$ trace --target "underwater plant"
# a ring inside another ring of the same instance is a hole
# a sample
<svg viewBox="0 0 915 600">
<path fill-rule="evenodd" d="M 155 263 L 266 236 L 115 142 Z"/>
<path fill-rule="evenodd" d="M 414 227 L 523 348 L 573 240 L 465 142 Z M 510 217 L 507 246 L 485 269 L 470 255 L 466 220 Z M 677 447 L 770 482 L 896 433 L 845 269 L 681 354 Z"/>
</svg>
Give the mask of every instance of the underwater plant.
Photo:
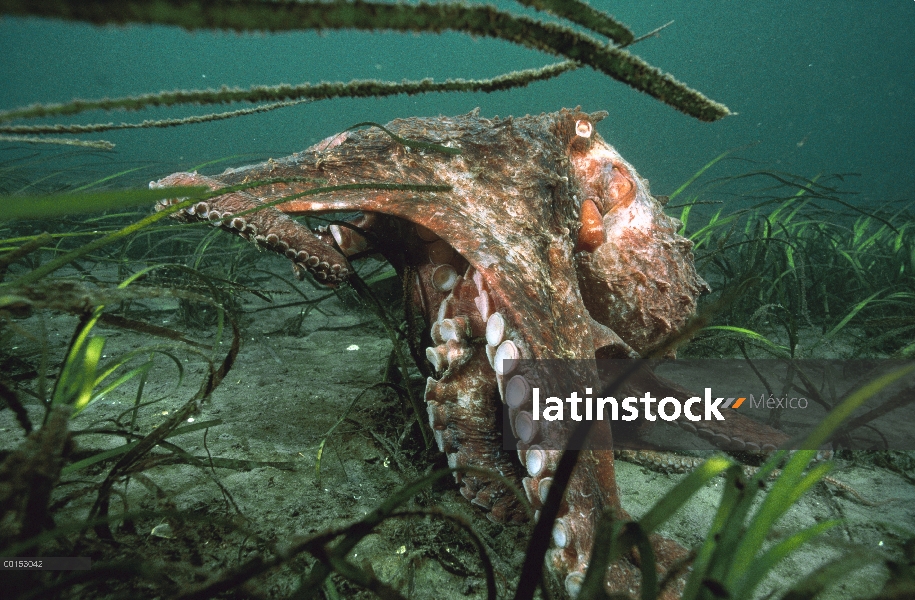
<svg viewBox="0 0 915 600">
<path fill-rule="evenodd" d="M 715 291 L 704 301 L 712 303 L 724 296 L 734 296 L 720 309 L 693 347 L 730 341 L 731 352 L 739 350 L 733 344 L 751 346 L 773 357 L 820 357 L 826 354 L 839 358 L 886 356 L 901 358 L 913 357 L 912 288 L 915 283 L 915 265 L 913 261 L 912 204 L 902 202 L 875 210 L 865 210 L 843 199 L 848 193 L 840 188 L 844 176 L 806 178 L 772 171 L 754 171 L 734 177 L 720 178 L 709 183 L 716 187 L 748 180 L 764 181 L 764 188 L 741 193 L 748 207 L 730 211 L 717 210 L 688 236 L 694 241 L 698 264 Z M 691 211 L 700 204 L 701 192 L 679 205 L 683 233 L 691 224 Z M 726 346 L 712 352 L 728 352 Z"/>
<path fill-rule="evenodd" d="M 92 242 L 68 250 L 62 246 L 49 251 L 50 238 L 38 236 L 7 236 L 2 266 L 8 277 L 0 291 L 6 336 L 15 325 L 13 318 L 46 310 L 75 313 L 80 317 L 60 365 L 45 364 L 32 379 L 55 380 L 53 392 L 38 398 L 45 413 L 43 425 L 35 435 L 4 457 L 5 477 L 23 483 L 3 496 L 5 516 L 12 515 L 12 536 L 0 542 L 12 554 L 43 548 L 79 549 L 102 557 L 102 568 L 73 576 L 25 579 L 21 589 L 25 596 L 35 597 L 56 593 L 92 595 L 105 592 L 129 593 L 133 589 L 179 597 L 208 597 L 223 593 L 251 593 L 243 586 L 263 575 L 285 569 L 283 586 L 266 592 L 272 595 L 323 593 L 329 598 L 356 593 L 356 585 L 386 597 L 403 597 L 411 587 L 411 574 L 433 552 L 423 548 L 411 548 L 396 556 L 413 556 L 399 584 L 393 585 L 381 575 L 390 575 L 382 561 L 360 564 L 355 554 L 356 543 L 369 537 L 374 529 L 393 520 L 408 520 L 418 528 L 431 528 L 428 522 L 438 520 L 448 525 L 435 532 L 446 541 L 434 556 L 436 561 L 466 575 L 468 563 L 475 570 L 474 556 L 480 557 L 487 595 L 494 598 L 498 592 L 509 593 L 515 581 L 499 581 L 498 577 L 508 572 L 487 549 L 495 546 L 490 529 L 453 514 L 441 512 L 423 503 L 422 495 L 436 481 L 453 474 L 453 469 L 439 470 L 424 477 L 408 464 L 415 457 L 428 462 L 418 449 L 417 432 L 422 430 L 404 409 L 411 391 L 411 382 L 422 369 L 421 365 L 409 365 L 402 347 L 412 338 L 410 314 L 402 321 L 389 313 L 398 299 L 372 300 L 373 286 L 352 286 L 368 306 L 378 309 L 374 327 L 383 329 L 401 356 L 393 356 L 379 388 L 393 390 L 393 398 L 374 414 L 380 422 L 405 412 L 408 425 L 391 436 L 377 435 L 379 445 L 388 449 L 386 457 L 372 457 L 377 462 L 390 460 L 416 480 L 389 494 L 367 515 L 358 515 L 320 531 L 311 531 L 287 540 L 274 540 L 234 506 L 235 515 L 229 507 L 224 515 L 178 509 L 177 494 L 157 483 L 153 468 L 184 463 L 211 478 L 229 506 L 235 503 L 233 495 L 215 474 L 218 467 L 236 471 L 262 468 L 281 470 L 290 468 L 290 463 L 246 461 L 211 456 L 204 437 L 205 455 L 196 455 L 171 438 L 196 431 L 219 431 L 220 419 L 188 423 L 238 364 L 242 332 L 230 318 L 233 337 L 225 356 L 217 355 L 226 316 L 223 311 L 241 295 L 269 298 L 280 294 L 268 289 L 264 279 L 239 280 L 231 267 L 217 274 L 206 269 L 223 261 L 226 254 L 251 257 L 240 252 L 246 246 L 216 237 L 202 237 L 185 229 L 167 232 L 156 225 L 160 218 L 214 196 L 209 190 L 174 189 L 49 195 L 43 201 L 54 209 L 39 210 L 41 198 L 4 198 L 0 210 L 3 218 L 18 217 L 49 218 L 54 215 L 149 204 L 157 200 L 179 196 L 190 198 L 182 204 L 122 227 L 111 227 L 108 233 Z M 366 13 L 347 14 L 343 9 L 371 7 L 375 10 L 389 6 L 398 13 L 389 17 L 391 22 L 406 22 L 410 29 L 426 31 L 469 21 L 465 30 L 480 35 L 508 35 L 487 27 L 504 26 L 525 44 L 558 52 L 590 47 L 590 54 L 563 54 L 568 58 L 595 66 L 669 102 L 677 102 L 682 91 L 696 104 L 682 109 L 709 118 L 724 111 L 702 103 L 666 78 L 652 82 L 655 72 L 626 56 L 623 48 L 634 40 L 611 23 L 593 24 L 601 18 L 593 14 L 564 15 L 618 41 L 618 47 L 583 43 L 580 33 L 561 31 L 545 25 L 538 27 L 525 18 L 511 18 L 496 13 L 447 4 L 444 9 L 428 9 L 426 13 L 406 5 L 385 5 L 366 3 L 299 3 L 305 8 L 318 8 L 313 21 L 282 15 L 282 19 L 275 19 L 276 3 L 234 2 L 228 11 L 226 3 L 209 2 L 199 3 L 205 12 L 191 13 L 197 8 L 183 8 L 172 3 L 102 2 L 48 4 L 0 2 L 0 8 L 9 14 L 33 14 L 84 19 L 94 22 L 152 22 L 200 26 L 221 26 L 271 29 L 271 24 L 280 23 L 284 27 L 307 27 L 309 22 L 325 27 L 359 26 L 372 29 L 385 27 L 382 17 L 373 12 L 371 21 L 365 20 Z M 779 492 L 767 505 L 767 516 L 752 523 L 749 536 L 756 545 L 733 555 L 729 552 L 745 531 L 736 515 L 748 515 L 753 497 L 778 460 L 762 468 L 747 484 L 738 468 L 731 467 L 725 459 L 713 458 L 634 525 L 606 519 L 607 537 L 619 543 L 608 544 L 603 566 L 633 546 L 639 547 L 644 557 L 643 580 L 647 582 L 653 572 L 644 538 L 699 488 L 699 484 L 728 468 L 728 481 L 712 533 L 698 553 L 693 573 L 708 573 L 708 577 L 695 576 L 688 593 L 716 595 L 719 590 L 707 582 L 719 582 L 736 597 L 746 594 L 765 572 L 762 567 L 750 573 L 729 567 L 728 560 L 738 556 L 745 567 L 747 556 L 754 556 L 779 511 L 785 511 L 803 490 L 813 485 L 826 467 L 818 467 L 806 475 L 801 473 L 811 455 L 799 454 L 781 470 L 786 477 L 777 483 Z M 176 102 L 213 103 L 240 100 L 288 100 L 364 94 L 405 93 L 442 90 L 501 89 L 553 75 L 578 65 L 562 62 L 557 66 L 480 82 L 418 82 L 414 84 L 370 82 L 277 89 L 227 90 L 164 94 L 94 103 L 78 102 L 52 107 L 35 107 L 21 111 L 7 111 L 0 116 L 4 121 L 31 116 L 64 115 L 93 108 L 136 108 Z M 178 346 L 195 348 L 194 343 L 206 345 L 200 388 L 177 408 L 169 408 L 168 420 L 150 429 L 154 414 L 142 415 L 141 410 L 157 411 L 143 392 L 149 384 L 152 356 L 166 357 L 181 374 L 183 361 L 173 357 Z M 772 279 L 759 285 L 759 297 L 745 297 L 746 304 L 733 310 L 756 312 L 776 299 L 793 311 L 798 302 L 809 303 L 811 286 L 797 276 L 799 255 L 786 253 L 782 256 L 767 255 L 751 265 L 771 264 Z M 136 528 L 159 520 L 144 537 L 170 544 L 171 552 L 180 559 L 187 558 L 196 570 L 184 573 L 187 579 L 175 582 L 166 577 L 175 564 L 160 567 L 141 563 L 135 555 L 120 562 L 100 544 L 86 536 L 90 527 L 99 540 L 137 540 Z M 154 327 L 151 319 L 161 317 L 161 309 L 146 309 L 147 323 L 112 313 L 114 306 L 164 300 L 169 303 L 183 301 L 189 319 L 199 315 L 200 307 L 208 307 L 216 320 L 200 317 L 198 324 L 216 328 L 216 337 L 202 342 L 194 340 L 187 320 L 172 329 Z M 79 421 L 63 413 L 71 406 L 88 407 L 131 381 L 140 382 L 135 402 L 104 432 L 100 425 L 79 430 Z M 822 303 L 830 317 L 820 324 L 826 333 L 846 327 L 851 319 L 881 305 L 888 313 L 874 313 L 873 319 L 905 317 L 906 302 L 912 303 L 903 288 L 892 287 L 863 305 L 847 320 L 852 308 L 836 306 L 834 297 L 823 295 Z M 870 248 L 887 243 L 898 250 L 898 260 L 904 260 L 904 250 L 910 247 L 904 229 L 891 225 L 884 231 L 872 220 L 860 224 L 862 234 L 844 262 L 851 269 L 869 258 Z M 101 366 L 104 342 L 92 333 L 101 324 L 148 336 L 163 337 L 177 344 L 171 347 L 152 346 L 131 351 Z M 707 231 L 694 235 L 700 249 L 716 246 L 705 260 L 721 264 L 722 273 L 739 282 L 741 273 L 734 274 L 732 266 L 751 259 L 727 253 L 737 241 L 722 229 L 722 219 L 713 219 Z M 122 256 L 117 265 L 130 271 L 113 283 L 100 284 L 91 280 L 94 271 L 81 268 L 80 260 L 97 260 L 100 250 L 117 247 L 111 258 Z M 106 435 L 123 438 L 124 443 L 110 449 L 93 448 L 92 455 L 74 454 L 67 438 L 78 435 Z M 299 316 L 317 315 L 338 297 L 325 291 L 315 295 L 303 291 L 289 280 L 287 289 L 302 295 Z M 68 504 L 95 495 L 89 517 L 83 522 L 55 524 L 52 517 Z M 752 245 L 750 240 L 759 239 L 774 246 L 775 228 L 763 229 L 766 216 L 759 212 L 745 230 L 748 239 L 734 247 L 742 252 Z M 211 570 L 204 546 L 226 543 L 238 544 L 238 560 L 224 562 Z M 346 412 L 335 418 L 316 451 L 316 470 L 325 451 L 329 460 L 335 446 L 346 444 L 330 437 L 332 427 L 355 426 Z M 174 246 L 169 255 L 190 256 L 189 264 L 206 271 L 202 276 L 184 268 L 166 266 L 158 252 L 166 246 Z M 29 409 L 17 399 L 25 387 L 3 388 L 3 395 L 18 416 L 24 415 L 22 428 L 28 433 Z M 834 525 L 828 521 L 809 532 L 791 537 L 767 556 L 766 566 L 813 533 Z M 154 508 L 141 511 L 128 510 L 138 483 L 155 499 Z M 47 487 L 84 484 L 82 488 L 54 501 Z M 386 267 L 373 265 L 361 274 L 370 283 L 374 274 L 377 284 L 398 278 L 375 271 Z M 588 588 L 600 581 L 590 573 L 583 584 L 583 595 L 600 596 L 599 586 Z M 10 135 L 49 135 L 51 130 L 20 130 L 11 125 L 5 131 Z M 909 323 L 901 321 L 899 333 L 881 341 L 890 345 L 905 337 Z M 105 467 L 105 472 L 94 471 L 95 481 L 81 482 L 71 475 Z M 150 262 L 140 270 L 132 271 L 139 251 Z M 899 580 L 910 577 L 911 565 L 899 565 Z M 283 283 L 283 275 L 268 273 L 269 286 Z M 123 502 L 124 512 L 111 511 L 112 497 Z M 154 272 L 172 269 L 169 278 L 155 279 Z M 397 510 L 415 496 L 421 500 L 406 510 Z M 662 581 L 657 587 L 644 586 L 645 598 L 664 585 Z M 337 333 L 354 324 L 333 322 Z M 112 581 L 127 577 L 130 583 L 119 588 Z M 565 3 L 531 2 L 556 9 Z M 239 192 L 264 182 L 250 182 L 238 187 Z M 525 582 L 531 596 L 539 581 Z M 874 272 L 864 267 L 856 270 L 863 278 Z M 340 495 L 329 500 L 342 504 L 350 499 Z M 55 244 L 66 238 L 56 232 L 51 236 Z M 54 130 L 79 133 L 78 126 Z M 785 229 L 791 230 L 791 218 L 781 220 Z M 89 280 L 74 284 L 72 278 L 88 276 Z M 200 536 L 199 530 L 214 530 L 214 535 Z M 271 382 L 258 380 L 257 385 L 268 389 Z M 542 528 L 549 542 L 550 522 Z M 902 286 L 911 272 L 903 269 L 902 273 Z M 31 258 L 34 262 L 23 269 L 21 261 Z M 833 564 L 848 569 L 847 560 Z M 845 239 L 823 234 L 837 243 Z M 186 281 L 193 277 L 200 281 L 192 286 Z M 798 344 L 789 342 L 787 346 L 793 352 Z M 360 423 L 356 432 L 370 430 Z M 353 394 L 353 407 L 362 396 Z M 149 250 L 145 255 L 139 247 L 145 244 Z M 306 553 L 313 558 L 307 562 L 301 558 Z M 807 239 L 806 229 L 796 234 Z M 243 270 L 251 273 L 257 267 L 249 266 Z M 867 230 L 876 226 L 879 236 Z M 747 323 L 736 315 L 733 322 Z M 142 420 L 143 435 L 136 430 Z M 773 314 L 782 309 L 765 308 Z M 402 530 L 399 539 L 409 540 Z M 600 575 L 599 561 L 593 570 Z M 768 215 L 770 223 L 780 220 Z M 247 540 L 255 540 L 250 549 Z M 345 472 L 344 460 L 338 459 Z M 157 126 L 176 124 L 160 122 Z M 460 533 L 449 532 L 452 526 Z M 484 586 L 468 587 L 471 591 Z M 362 329 L 372 325 L 358 324 Z M 88 204 L 94 198 L 98 204 Z"/>
</svg>

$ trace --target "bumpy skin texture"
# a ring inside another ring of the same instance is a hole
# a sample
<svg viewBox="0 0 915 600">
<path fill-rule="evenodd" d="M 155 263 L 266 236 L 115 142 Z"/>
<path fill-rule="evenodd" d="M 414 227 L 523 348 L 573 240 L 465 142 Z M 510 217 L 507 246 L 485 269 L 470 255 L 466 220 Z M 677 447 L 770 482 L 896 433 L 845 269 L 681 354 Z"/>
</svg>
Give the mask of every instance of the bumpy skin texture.
<svg viewBox="0 0 915 600">
<path fill-rule="evenodd" d="M 461 148 L 460 156 L 408 149 L 378 129 L 340 134 L 290 157 L 226 171 L 215 177 L 179 172 L 150 186 L 206 184 L 212 188 L 275 178 L 321 178 L 323 186 L 373 182 L 450 185 L 450 192 L 353 190 L 306 197 L 234 218 L 230 215 L 316 187 L 316 183 L 273 184 L 215 198 L 176 215 L 184 220 L 208 220 L 290 258 L 298 275 L 307 271 L 330 286 L 343 282 L 351 271 L 347 257 L 368 249 L 382 254 L 404 273 L 415 273 L 414 302 L 430 324 L 428 358 L 436 374 L 428 378 L 425 395 L 431 427 L 450 464 L 482 466 L 521 480 L 534 509 L 541 507 L 558 459 L 558 451 L 571 431 L 555 428 L 540 433 L 530 416 L 530 373 L 506 359 L 636 357 L 684 326 L 706 286 L 693 267 L 690 242 L 676 234 L 677 223 L 665 215 L 643 179 L 592 128 L 606 113 L 585 114 L 576 109 L 519 118 L 483 119 L 475 112 L 462 116 L 394 120 L 385 127 L 403 138 Z M 573 474 L 554 533 L 554 547 L 547 561 L 574 596 L 587 568 L 596 516 L 607 506 L 620 510 L 611 451 L 584 451 Z M 462 494 L 496 521 L 522 520 L 525 514 L 501 483 L 480 476 L 456 475 Z M 782 442 L 779 434 L 728 418 L 727 427 L 709 421 L 699 431 L 688 421 L 682 425 L 724 447 L 757 449 Z M 362 233 L 338 225 L 315 233 L 285 215 L 358 210 L 364 214 L 352 222 Z M 638 572 L 628 560 L 608 569 L 607 590 L 631 592 L 638 588 Z M 503 449 L 499 424 L 500 402 L 509 404 L 512 430 L 519 439 L 517 457 Z M 684 553 L 673 543 L 654 538 L 661 570 Z M 579 360 L 567 376 L 594 381 L 593 363 Z M 608 423 L 596 421 L 591 439 L 612 440 Z"/>
</svg>

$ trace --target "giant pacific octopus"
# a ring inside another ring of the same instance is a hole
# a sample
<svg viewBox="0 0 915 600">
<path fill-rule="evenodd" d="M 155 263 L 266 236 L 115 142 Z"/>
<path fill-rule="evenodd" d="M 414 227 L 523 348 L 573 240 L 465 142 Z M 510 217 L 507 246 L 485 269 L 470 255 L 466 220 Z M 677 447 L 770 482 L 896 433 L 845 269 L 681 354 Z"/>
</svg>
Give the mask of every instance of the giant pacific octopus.
<svg viewBox="0 0 915 600">
<path fill-rule="evenodd" d="M 429 324 L 425 397 L 431 429 L 450 466 L 474 465 L 520 479 L 534 510 L 544 503 L 567 430 L 552 430 L 548 447 L 530 412 L 531 376 L 520 359 L 634 358 L 645 355 L 682 329 L 695 312 L 697 297 L 708 289 L 694 268 L 690 241 L 677 234 L 680 223 L 664 214 L 661 200 L 652 196 L 647 183 L 594 129 L 607 112 L 564 111 L 518 118 L 481 118 L 477 110 L 463 116 L 399 119 L 379 128 L 344 132 L 286 158 L 228 170 L 217 176 L 178 172 L 150 186 L 203 185 L 215 190 L 254 181 L 286 179 L 204 200 L 175 214 L 185 221 L 208 221 L 290 259 L 297 274 L 331 286 L 343 284 L 354 273 L 349 258 L 380 252 L 404 275 L 415 305 Z M 596 517 L 608 506 L 622 514 L 616 485 L 612 451 L 594 450 L 581 453 L 556 522 L 547 563 L 574 597 L 589 563 Z M 462 494 L 495 522 L 522 520 L 526 514 L 501 482 L 481 475 L 455 474 Z M 782 440 L 777 434 L 729 416 L 727 423 L 680 424 L 722 447 L 752 450 L 771 449 Z M 638 571 L 629 559 L 610 566 L 605 579 L 608 591 L 631 592 L 638 588 Z M 349 211 L 361 213 L 349 222 L 313 231 L 288 216 Z M 318 195 L 300 195 L 318 187 L 380 182 L 441 186 L 437 192 L 408 189 L 344 189 Z M 675 543 L 655 537 L 659 569 L 665 569 L 684 552 Z M 507 403 L 518 452 L 504 450 L 500 413 Z M 606 422 L 595 422 L 591 437 L 610 441 L 611 432 Z M 450 153 L 403 143 L 405 139 L 451 148 Z M 580 360 L 568 368 L 588 371 L 594 361 Z M 272 207 L 263 204 L 299 195 Z M 160 202 L 160 210 L 179 200 Z M 592 371 L 572 375 L 593 378 Z"/>
</svg>

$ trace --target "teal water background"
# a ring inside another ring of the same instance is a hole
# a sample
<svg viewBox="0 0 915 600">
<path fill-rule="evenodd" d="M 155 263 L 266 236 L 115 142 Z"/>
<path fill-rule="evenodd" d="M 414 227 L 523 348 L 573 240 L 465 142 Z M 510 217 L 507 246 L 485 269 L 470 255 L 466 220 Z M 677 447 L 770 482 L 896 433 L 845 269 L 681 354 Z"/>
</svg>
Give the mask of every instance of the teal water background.
<svg viewBox="0 0 915 600">
<path fill-rule="evenodd" d="M 915 1 L 717 1 L 614 2 L 594 0 L 593 6 L 613 13 L 639 36 L 672 20 L 661 36 L 640 42 L 631 51 L 739 113 L 714 124 L 701 123 L 588 68 L 519 90 L 492 94 L 438 94 L 380 99 L 323 101 L 227 121 L 169 129 L 111 132 L 79 137 L 112 140 L 118 146 L 108 157 L 111 172 L 141 164 L 137 182 L 228 155 L 246 155 L 212 168 L 210 172 L 257 158 L 287 155 L 358 121 L 385 122 L 396 117 L 463 113 L 480 106 L 483 116 L 536 113 L 574 106 L 611 112 L 598 129 L 652 184 L 654 193 L 668 193 L 713 157 L 725 150 L 755 143 L 738 155 L 759 162 L 730 164 L 732 173 L 765 167 L 812 177 L 818 173 L 860 173 L 851 186 L 867 205 L 914 197 L 915 177 Z M 0 108 L 84 98 L 111 97 L 164 90 L 377 78 L 388 80 L 459 77 L 480 78 L 551 63 L 560 59 L 498 40 L 473 38 L 459 33 L 429 35 L 340 31 L 270 34 L 211 31 L 190 32 L 171 27 L 136 26 L 104 27 L 42 19 L 5 17 L 0 22 Z M 81 114 L 73 122 L 135 121 L 225 111 L 247 105 Z M 510 2 L 499 3 L 503 8 L 548 18 Z M 23 148 L 0 143 L 0 158 Z"/>
</svg>

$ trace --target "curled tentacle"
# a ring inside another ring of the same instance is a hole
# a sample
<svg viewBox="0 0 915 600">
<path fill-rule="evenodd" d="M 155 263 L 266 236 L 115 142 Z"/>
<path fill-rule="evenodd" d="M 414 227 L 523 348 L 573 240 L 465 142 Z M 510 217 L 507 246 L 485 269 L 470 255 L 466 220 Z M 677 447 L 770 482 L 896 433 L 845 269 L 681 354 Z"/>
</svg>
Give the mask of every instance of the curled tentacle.
<svg viewBox="0 0 915 600">
<path fill-rule="evenodd" d="M 353 272 L 346 258 L 307 228 L 273 207 L 265 207 L 259 198 L 245 191 L 236 191 L 200 202 L 175 214 L 175 218 L 187 221 L 206 221 L 255 242 L 260 246 L 289 258 L 297 275 L 301 279 L 307 271 L 318 281 L 332 286 L 343 282 Z M 205 185 L 215 191 L 225 186 L 219 180 L 194 173 L 177 173 L 156 182 L 150 182 L 150 188 L 186 185 Z M 156 209 L 161 209 L 179 200 L 161 200 Z"/>
</svg>

